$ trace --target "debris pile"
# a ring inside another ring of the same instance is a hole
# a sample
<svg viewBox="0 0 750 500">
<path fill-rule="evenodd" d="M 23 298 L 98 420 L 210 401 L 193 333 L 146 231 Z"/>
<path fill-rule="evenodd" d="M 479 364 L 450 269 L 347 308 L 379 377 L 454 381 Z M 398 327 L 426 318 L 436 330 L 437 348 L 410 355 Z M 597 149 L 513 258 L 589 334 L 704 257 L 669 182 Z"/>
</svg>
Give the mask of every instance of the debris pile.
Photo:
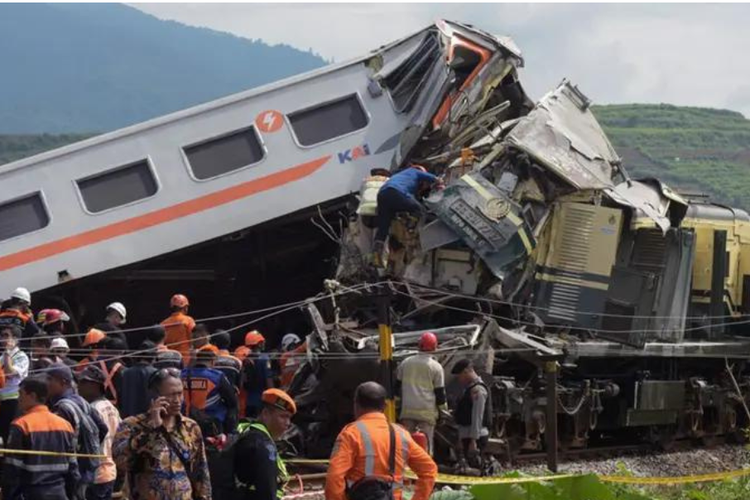
<svg viewBox="0 0 750 500">
<path fill-rule="evenodd" d="M 736 439 L 746 417 L 740 403 L 748 398 L 750 379 L 739 364 L 738 384 L 729 383 L 728 368 L 713 359 L 749 357 L 750 343 L 729 339 L 722 328 L 695 327 L 695 320 L 717 310 L 716 298 L 691 299 L 691 285 L 699 258 L 710 260 L 719 276 L 730 268 L 723 252 L 710 246 L 700 228 L 714 223 L 695 212 L 696 207 L 657 179 L 632 179 L 591 111 L 591 100 L 566 79 L 534 105 L 526 96 L 516 74 L 523 61 L 510 42 L 486 35 L 496 46 L 482 65 L 455 54 L 456 43 L 469 35 L 444 29 L 428 33 L 414 52 L 380 67 L 371 80 L 369 92 L 388 92 L 393 102 L 416 117 L 399 136 L 390 172 L 378 168 L 363 182 L 356 210 L 352 210 L 339 237 L 341 249 L 334 278 L 326 282 L 327 292 L 351 284 L 373 283 L 372 291 L 350 295 L 319 310 L 311 304 L 308 309 L 315 331 L 307 338 L 307 362 L 300 367 L 292 387 L 304 415 L 288 444 L 308 456 L 325 455 L 337 430 L 348 421 L 352 390 L 361 381 L 378 377 L 378 305 L 384 299 L 394 329 L 395 362 L 416 352 L 416 340 L 425 330 L 437 333 L 441 347 L 436 357 L 447 370 L 458 358 L 471 357 L 492 390 L 493 421 L 487 454 L 502 460 L 521 452 L 549 449 L 546 437 L 566 448 L 581 448 L 629 433 L 661 445 L 679 437 L 704 438 L 712 435 Z M 379 193 L 389 178 L 415 165 L 440 178 L 434 188 L 413 193 L 421 203 L 421 216 L 403 213 L 393 221 L 385 247 L 375 245 Z M 455 431 L 448 420 L 436 433 L 438 457 L 454 461 Z M 549 415 L 558 416 L 550 426 Z"/>
</svg>

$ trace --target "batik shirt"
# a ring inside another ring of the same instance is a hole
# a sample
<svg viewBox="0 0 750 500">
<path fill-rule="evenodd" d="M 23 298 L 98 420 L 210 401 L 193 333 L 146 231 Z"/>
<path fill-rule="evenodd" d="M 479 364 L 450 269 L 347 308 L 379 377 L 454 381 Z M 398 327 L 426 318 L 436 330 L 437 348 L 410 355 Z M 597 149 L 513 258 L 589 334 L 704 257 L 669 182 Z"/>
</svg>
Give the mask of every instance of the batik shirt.
<svg viewBox="0 0 750 500">
<path fill-rule="evenodd" d="M 130 488 L 130 499 L 135 500 L 211 500 L 211 489 L 208 466 L 205 454 L 202 435 L 198 424 L 193 420 L 180 416 L 176 425 L 170 432 L 163 427 L 154 429 L 149 426 L 147 413 L 124 419 L 115 437 L 112 450 L 118 470 L 126 472 Z M 187 463 L 187 471 L 183 462 Z"/>
</svg>

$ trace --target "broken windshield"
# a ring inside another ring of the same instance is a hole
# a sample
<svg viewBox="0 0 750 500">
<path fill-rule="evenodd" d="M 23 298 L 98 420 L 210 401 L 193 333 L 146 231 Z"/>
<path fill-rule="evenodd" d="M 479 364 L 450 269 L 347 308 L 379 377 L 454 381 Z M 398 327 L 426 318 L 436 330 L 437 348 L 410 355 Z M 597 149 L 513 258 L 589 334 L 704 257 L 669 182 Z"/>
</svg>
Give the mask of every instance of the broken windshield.
<svg viewBox="0 0 750 500">
<path fill-rule="evenodd" d="M 440 60 L 442 55 L 437 33 L 432 32 L 427 34 L 425 38 L 415 51 L 392 71 L 384 76 L 383 83 L 388 90 L 395 109 L 398 113 L 408 112 L 415 103 L 420 92 L 431 73 L 430 68 Z"/>
</svg>

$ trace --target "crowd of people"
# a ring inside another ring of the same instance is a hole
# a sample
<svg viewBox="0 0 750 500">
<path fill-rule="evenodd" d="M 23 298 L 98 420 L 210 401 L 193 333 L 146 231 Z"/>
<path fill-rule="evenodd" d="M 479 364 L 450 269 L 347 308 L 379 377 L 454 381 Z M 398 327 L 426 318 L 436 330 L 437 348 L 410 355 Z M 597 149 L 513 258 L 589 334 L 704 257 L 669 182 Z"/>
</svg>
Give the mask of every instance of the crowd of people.
<svg viewBox="0 0 750 500">
<path fill-rule="evenodd" d="M 287 390 L 307 351 L 306 343 L 295 333 L 281 338 L 281 355 L 274 362 L 265 351 L 266 339 L 257 330 L 246 332 L 241 346 L 230 352 L 231 336 L 225 330 L 212 331 L 189 316 L 190 300 L 180 293 L 171 297 L 169 317 L 146 331 L 145 339 L 136 347 L 128 344 L 126 307 L 118 301 L 107 306 L 105 321 L 90 328 L 82 338 L 79 360 L 71 359 L 67 329 L 68 315 L 57 309 L 43 310 L 34 318 L 29 291 L 19 287 L 0 307 L 0 437 L 3 441 L 2 492 L 4 500 L 109 500 L 117 491 L 134 500 L 205 500 L 214 499 L 274 500 L 283 496 L 289 475 L 275 444 L 288 428 L 298 408 Z M 405 468 L 410 467 L 418 476 L 413 500 L 426 500 L 434 485 L 438 469 L 432 459 L 434 426 L 447 409 L 443 368 L 431 355 L 438 348 L 436 335 L 426 332 L 419 341 L 420 353 L 400 364 L 397 375 L 401 397 L 401 426 L 389 424 L 385 416 L 386 390 L 374 381 L 360 385 L 354 396 L 355 421 L 341 432 L 332 451 L 325 498 L 341 500 L 400 498 Z M 467 359 L 458 363 L 453 371 L 466 388 L 455 413 L 466 458 L 476 458 L 488 433 L 488 391 Z M 422 447 L 416 442 L 411 432 L 423 432 L 428 438 Z"/>
</svg>

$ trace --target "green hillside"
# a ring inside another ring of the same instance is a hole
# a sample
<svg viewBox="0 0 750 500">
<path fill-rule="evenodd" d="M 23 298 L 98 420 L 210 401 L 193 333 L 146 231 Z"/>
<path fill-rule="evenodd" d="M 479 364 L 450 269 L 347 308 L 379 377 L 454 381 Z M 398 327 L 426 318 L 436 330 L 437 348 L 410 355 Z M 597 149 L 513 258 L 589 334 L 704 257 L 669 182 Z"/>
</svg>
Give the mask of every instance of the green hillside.
<svg viewBox="0 0 750 500">
<path fill-rule="evenodd" d="M 658 105 L 629 104 L 598 106 L 594 111 L 633 177 L 657 177 L 684 192 L 708 194 L 713 201 L 750 209 L 750 121 L 738 113 L 726 110 Z M 46 135 L 0 135 L 0 164 L 14 160 L 85 138 L 84 134 Z"/>
<path fill-rule="evenodd" d="M 326 61 L 317 55 L 284 45 L 269 45 L 260 40 L 251 40 L 204 28 L 199 28 L 159 19 L 127 5 L 104 3 L 69 4 L 3 3 L 0 7 L 0 52 L 3 70 L 0 80 L 0 134 L 43 133 L 61 134 L 93 130 L 103 132 L 116 129 L 325 66 Z"/>
<path fill-rule="evenodd" d="M 750 209 L 750 122 L 739 113 L 726 110 L 666 105 L 627 104 L 595 107 L 593 111 L 603 126 L 618 153 L 622 156 L 626 167 L 633 177 L 658 177 L 681 191 L 708 194 L 712 201 Z"/>
</svg>

